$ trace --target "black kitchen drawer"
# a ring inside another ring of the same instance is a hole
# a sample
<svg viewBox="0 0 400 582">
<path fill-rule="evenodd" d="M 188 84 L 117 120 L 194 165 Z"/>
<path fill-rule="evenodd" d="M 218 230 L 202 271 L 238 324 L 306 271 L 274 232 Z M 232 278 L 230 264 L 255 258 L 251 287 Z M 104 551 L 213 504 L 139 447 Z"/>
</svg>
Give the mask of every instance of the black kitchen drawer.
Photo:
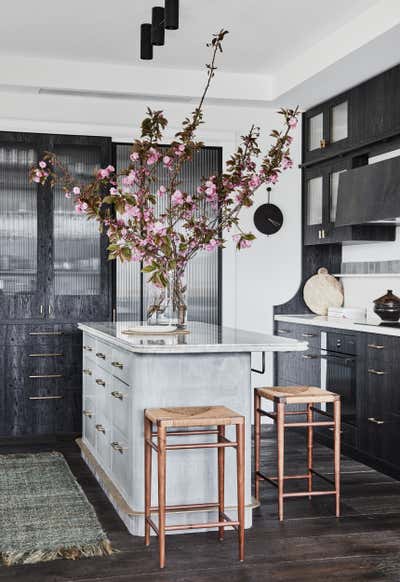
<svg viewBox="0 0 400 582">
<path fill-rule="evenodd" d="M 359 349 L 357 339 L 357 335 L 345 334 L 347 333 L 332 331 L 327 331 L 327 348 L 329 351 L 336 352 L 342 354 L 357 355 Z"/>
<path fill-rule="evenodd" d="M 70 343 L 82 345 L 82 335 L 76 324 L 55 324 L 51 323 L 23 324 L 9 324 L 4 327 L 2 334 L 5 345 L 16 346 L 21 346 L 26 345 L 33 349 L 46 349 L 53 346 L 60 346 L 66 343 Z"/>
<path fill-rule="evenodd" d="M 277 321 L 276 324 L 276 334 L 282 337 L 286 337 L 303 341 L 307 341 L 309 345 L 315 347 L 319 347 L 320 343 L 320 328 L 307 325 Z"/>
</svg>

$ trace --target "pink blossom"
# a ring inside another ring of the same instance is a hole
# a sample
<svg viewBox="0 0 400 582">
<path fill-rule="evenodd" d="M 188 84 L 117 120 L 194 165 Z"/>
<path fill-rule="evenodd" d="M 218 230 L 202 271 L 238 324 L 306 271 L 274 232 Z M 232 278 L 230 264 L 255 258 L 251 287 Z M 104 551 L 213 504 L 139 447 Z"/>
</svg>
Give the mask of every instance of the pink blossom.
<svg viewBox="0 0 400 582">
<path fill-rule="evenodd" d="M 134 206 L 129 204 L 125 204 L 125 214 L 129 217 L 134 217 L 140 219 L 141 217 L 141 212 L 138 206 Z"/>
<path fill-rule="evenodd" d="M 287 135 L 286 138 L 286 142 L 290 145 L 293 141 L 293 137 L 289 135 Z"/>
<path fill-rule="evenodd" d="M 279 176 L 277 172 L 272 172 L 270 176 L 266 179 L 267 183 L 269 183 L 276 184 L 279 178 Z"/>
<path fill-rule="evenodd" d="M 110 187 L 109 194 L 111 195 L 115 195 L 113 196 L 119 195 L 119 192 L 117 188 L 113 187 L 111 189 Z"/>
<path fill-rule="evenodd" d="M 72 191 L 74 195 L 80 195 L 81 192 L 80 187 L 75 186 L 73 189 L 73 191 Z"/>
<path fill-rule="evenodd" d="M 116 171 L 115 170 L 114 166 L 110 165 L 108 167 L 107 165 L 106 171 L 107 169 L 108 173 L 112 173 Z"/>
<path fill-rule="evenodd" d="M 151 227 L 152 232 L 154 232 L 154 234 L 163 235 L 161 236 L 165 235 L 166 231 L 166 226 L 160 221 L 156 221 Z"/>
<path fill-rule="evenodd" d="M 45 161 L 44 162 L 43 160 L 39 162 L 39 167 L 43 169 L 46 168 L 47 165 Z"/>
<path fill-rule="evenodd" d="M 41 179 L 39 176 L 35 176 L 34 178 L 33 176 L 33 182 L 38 183 L 40 183 Z"/>
<path fill-rule="evenodd" d="M 184 200 L 182 192 L 179 190 L 175 190 L 171 198 L 171 201 L 173 205 L 182 205 L 184 202 Z"/>
<path fill-rule="evenodd" d="M 166 192 L 167 191 L 165 186 L 161 185 L 157 191 L 157 195 L 160 196 L 164 195 Z"/>
<path fill-rule="evenodd" d="M 211 239 L 208 243 L 204 245 L 205 250 L 206 250 L 210 252 L 214 251 L 219 245 L 218 241 L 215 239 Z"/>
<path fill-rule="evenodd" d="M 102 179 L 104 179 L 108 177 L 108 171 L 105 169 L 100 169 L 98 172 L 98 177 Z"/>
<path fill-rule="evenodd" d="M 173 161 L 171 157 L 169 156 L 164 156 L 163 159 L 163 164 L 168 167 L 169 166 L 171 165 Z"/>
<path fill-rule="evenodd" d="M 291 117 L 288 122 L 289 127 L 294 129 L 295 128 L 297 127 L 298 123 L 298 121 L 296 117 Z"/>
<path fill-rule="evenodd" d="M 284 156 L 282 162 L 282 168 L 285 170 L 293 167 L 293 162 L 290 157 Z"/>
<path fill-rule="evenodd" d="M 135 248 L 132 252 L 130 261 L 131 260 L 133 262 L 140 262 L 142 259 L 144 255 L 142 252 L 136 249 Z"/>
<path fill-rule="evenodd" d="M 157 162 L 161 155 L 161 154 L 154 149 L 156 148 L 150 147 L 148 151 L 148 154 L 147 165 L 152 165 Z"/>
<path fill-rule="evenodd" d="M 75 206 L 75 211 L 80 214 L 81 214 L 85 213 L 88 208 L 88 204 L 79 200 Z"/>
<path fill-rule="evenodd" d="M 236 234 L 232 236 L 232 239 L 238 244 L 240 249 L 248 248 L 251 247 L 251 241 L 244 238 L 243 239 L 243 235 L 239 234 Z"/>
<path fill-rule="evenodd" d="M 71 199 L 70 198 L 72 197 L 71 192 L 67 191 L 66 193 L 65 191 L 65 198 Z"/>
<path fill-rule="evenodd" d="M 122 184 L 126 186 L 130 186 L 136 183 L 138 178 L 138 174 L 137 171 L 133 170 L 131 170 L 128 175 L 123 177 L 122 180 Z"/>
<path fill-rule="evenodd" d="M 249 185 L 252 189 L 256 189 L 261 183 L 261 181 L 260 177 L 256 174 L 254 174 L 249 181 Z"/>
<path fill-rule="evenodd" d="M 137 161 L 139 158 L 139 153 L 137 152 L 133 152 L 130 156 L 130 160 L 133 162 Z"/>
</svg>

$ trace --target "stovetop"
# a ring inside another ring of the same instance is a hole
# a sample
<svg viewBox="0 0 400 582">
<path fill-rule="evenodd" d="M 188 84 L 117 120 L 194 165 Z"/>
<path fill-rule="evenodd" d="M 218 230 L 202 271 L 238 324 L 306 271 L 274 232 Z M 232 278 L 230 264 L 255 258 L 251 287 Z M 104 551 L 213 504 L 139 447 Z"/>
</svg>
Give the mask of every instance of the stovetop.
<svg viewBox="0 0 400 582">
<path fill-rule="evenodd" d="M 385 327 L 400 328 L 400 321 L 395 322 L 391 321 L 380 321 L 382 322 L 376 321 L 354 321 L 355 326 L 356 325 L 363 325 L 375 327 Z"/>
</svg>

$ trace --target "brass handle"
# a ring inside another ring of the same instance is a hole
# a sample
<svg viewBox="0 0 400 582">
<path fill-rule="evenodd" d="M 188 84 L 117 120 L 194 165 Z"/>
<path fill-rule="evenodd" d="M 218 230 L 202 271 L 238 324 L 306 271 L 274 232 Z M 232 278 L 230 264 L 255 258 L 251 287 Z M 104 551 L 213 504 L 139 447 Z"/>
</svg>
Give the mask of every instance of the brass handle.
<svg viewBox="0 0 400 582">
<path fill-rule="evenodd" d="M 281 330 L 277 330 L 279 334 L 290 334 L 291 332 L 287 330 L 279 329 Z"/>
<path fill-rule="evenodd" d="M 315 334 L 309 333 L 302 333 L 302 336 L 305 337 L 315 337 Z"/>
<path fill-rule="evenodd" d="M 39 312 L 40 310 L 40 314 L 43 318 L 44 316 L 44 305 L 41 304 L 40 307 Z"/>
<path fill-rule="evenodd" d="M 83 348 L 84 351 L 92 352 L 93 350 L 94 349 L 90 346 L 88 346 L 84 345 Z"/>
<path fill-rule="evenodd" d="M 322 237 L 324 240 L 326 236 L 326 232 L 323 228 L 322 233 Z"/>
<path fill-rule="evenodd" d="M 83 410 L 83 415 L 89 418 L 91 418 L 92 417 L 94 413 L 92 411 L 88 410 Z"/>
<path fill-rule="evenodd" d="M 92 371 L 89 369 L 83 369 L 83 373 L 90 376 L 92 375 Z"/>
<path fill-rule="evenodd" d="M 32 353 L 34 354 L 29 354 L 29 357 L 64 357 L 64 354 L 60 353 Z"/>
<path fill-rule="evenodd" d="M 61 378 L 64 376 L 61 374 L 40 374 L 36 375 L 29 375 L 30 380 L 31 379 L 50 378 Z"/>
<path fill-rule="evenodd" d="M 105 427 L 100 424 L 96 424 L 95 426 L 96 430 L 103 433 L 104 435 L 106 432 Z"/>
<path fill-rule="evenodd" d="M 368 368 L 368 373 L 371 374 L 377 375 L 381 376 L 379 375 L 384 375 L 385 373 L 385 372 L 381 370 L 369 369 Z"/>
<path fill-rule="evenodd" d="M 327 144 L 325 139 L 321 139 L 320 142 L 320 147 L 321 149 L 325 149 L 325 148 Z"/>
<path fill-rule="evenodd" d="M 100 358 L 104 360 L 106 359 L 106 358 L 105 354 L 101 353 L 102 352 L 97 352 L 96 355 L 96 357 Z"/>
<path fill-rule="evenodd" d="M 119 362 L 115 361 L 113 363 L 112 361 L 112 366 L 117 367 L 115 368 L 123 369 L 123 364 Z"/>
<path fill-rule="evenodd" d="M 123 454 L 126 449 L 127 451 L 127 448 L 122 446 L 119 442 L 116 441 L 111 443 L 111 447 L 115 450 Z"/>
<path fill-rule="evenodd" d="M 53 314 L 54 312 L 54 310 L 52 306 L 50 305 L 48 305 L 48 314 L 49 316 Z"/>
<path fill-rule="evenodd" d="M 111 394 L 114 397 L 118 399 L 123 400 L 123 394 L 120 392 L 116 391 L 112 391 Z"/>
<path fill-rule="evenodd" d="M 39 331 L 35 332 L 29 332 L 29 335 L 33 336 L 42 335 L 63 335 L 63 332 L 59 331 Z"/>
<path fill-rule="evenodd" d="M 384 345 L 374 344 L 368 344 L 368 348 L 379 350 L 380 350 L 384 349 Z"/>
<path fill-rule="evenodd" d="M 96 384 L 101 386 L 105 386 L 106 384 L 107 383 L 103 380 L 98 378 L 98 379 L 95 380 Z"/>
<path fill-rule="evenodd" d="M 379 425 L 383 425 L 385 422 L 385 421 L 373 418 L 374 417 L 370 417 L 369 419 L 368 417 L 368 421 L 375 424 Z"/>
<path fill-rule="evenodd" d="M 322 232 L 320 229 L 318 232 L 318 238 L 321 239 L 322 237 Z"/>
<path fill-rule="evenodd" d="M 315 355 L 302 355 L 302 358 L 305 359 L 309 360 L 313 359 L 317 359 L 319 357 Z"/>
<path fill-rule="evenodd" d="M 63 396 L 55 395 L 53 396 L 30 396 L 29 399 L 32 400 L 52 400 L 63 399 Z"/>
</svg>

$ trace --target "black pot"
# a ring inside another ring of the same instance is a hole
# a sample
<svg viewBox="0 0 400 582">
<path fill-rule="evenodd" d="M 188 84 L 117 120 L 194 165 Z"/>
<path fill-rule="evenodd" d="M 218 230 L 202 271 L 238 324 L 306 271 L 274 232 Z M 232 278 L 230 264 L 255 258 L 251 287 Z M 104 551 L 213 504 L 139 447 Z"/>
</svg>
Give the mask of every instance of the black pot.
<svg viewBox="0 0 400 582">
<path fill-rule="evenodd" d="M 374 305 L 374 311 L 382 320 L 394 322 L 400 320 L 400 298 L 396 296 L 392 293 L 392 290 L 388 290 L 387 294 L 373 301 Z"/>
</svg>

